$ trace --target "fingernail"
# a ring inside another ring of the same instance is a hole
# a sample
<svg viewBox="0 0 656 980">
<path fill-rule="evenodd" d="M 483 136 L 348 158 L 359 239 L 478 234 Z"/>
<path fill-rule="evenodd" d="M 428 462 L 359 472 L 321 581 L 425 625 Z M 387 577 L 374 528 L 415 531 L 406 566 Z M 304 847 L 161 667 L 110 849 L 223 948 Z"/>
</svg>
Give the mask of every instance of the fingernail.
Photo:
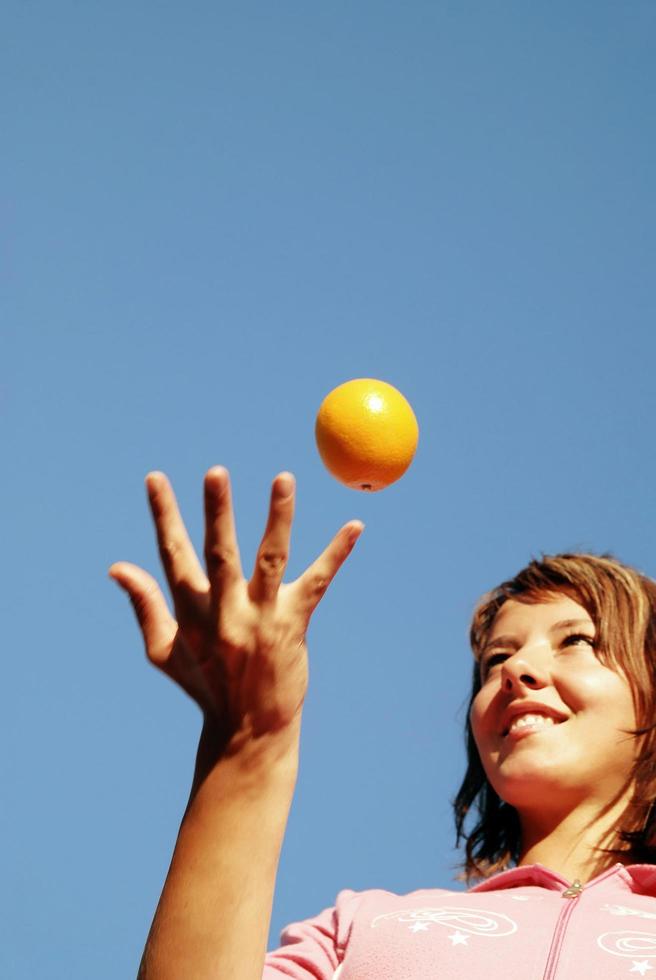
<svg viewBox="0 0 656 980">
<path fill-rule="evenodd" d="M 287 473 L 282 475 L 278 478 L 276 488 L 281 497 L 286 498 L 292 494 L 295 488 L 295 482 L 292 475 Z"/>
<path fill-rule="evenodd" d="M 146 474 L 144 481 L 148 489 L 150 489 L 151 485 L 156 486 L 160 480 L 164 475 L 161 471 L 153 470 Z"/>
<path fill-rule="evenodd" d="M 349 538 L 349 542 L 352 547 L 359 538 L 363 531 L 366 526 L 361 522 L 359 528 L 354 528 L 350 531 Z"/>
</svg>

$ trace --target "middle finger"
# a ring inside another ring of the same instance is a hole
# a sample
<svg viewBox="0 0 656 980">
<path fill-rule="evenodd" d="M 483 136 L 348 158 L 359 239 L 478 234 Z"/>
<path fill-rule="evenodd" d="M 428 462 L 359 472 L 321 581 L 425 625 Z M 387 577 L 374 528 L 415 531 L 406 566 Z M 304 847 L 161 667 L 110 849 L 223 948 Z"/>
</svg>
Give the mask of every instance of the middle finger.
<svg viewBox="0 0 656 980">
<path fill-rule="evenodd" d="M 242 575 L 238 544 L 235 526 L 229 472 L 223 467 L 216 466 L 210 469 L 205 476 L 204 489 L 205 513 L 205 557 L 214 607 L 218 608 L 222 597 L 242 579 Z"/>
</svg>

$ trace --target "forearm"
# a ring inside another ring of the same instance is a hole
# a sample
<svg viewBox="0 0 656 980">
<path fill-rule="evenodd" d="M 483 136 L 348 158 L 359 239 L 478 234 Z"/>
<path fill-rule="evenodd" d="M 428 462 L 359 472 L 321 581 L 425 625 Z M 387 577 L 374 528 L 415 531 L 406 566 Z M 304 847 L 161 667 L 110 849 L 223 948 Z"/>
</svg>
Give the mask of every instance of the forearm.
<svg viewBox="0 0 656 980">
<path fill-rule="evenodd" d="M 296 582 L 282 583 L 289 552 L 295 497 L 294 476 L 283 471 L 273 481 L 267 522 L 250 580 L 244 578 L 236 535 L 229 477 L 224 467 L 211 467 L 204 480 L 205 538 L 205 571 L 193 549 L 169 481 L 162 473 L 152 472 L 145 479 L 161 557 L 177 619 L 172 614 L 156 579 L 130 562 L 113 563 L 109 573 L 129 595 L 140 626 L 148 659 L 184 690 L 201 707 L 205 720 L 191 794 L 139 970 L 139 980 L 261 980 L 278 862 L 297 775 L 300 717 L 308 686 L 307 628 L 314 610 L 363 530 L 360 521 L 346 524 Z"/>
<path fill-rule="evenodd" d="M 248 744 L 236 754 L 224 754 L 212 765 L 210 747 L 201 739 L 195 780 L 190 801 L 181 826 L 169 871 L 149 936 L 139 974 L 141 980 L 261 980 L 280 852 L 294 790 L 298 760 L 298 733 L 294 732 L 279 736 L 268 736 L 265 745 Z"/>
</svg>

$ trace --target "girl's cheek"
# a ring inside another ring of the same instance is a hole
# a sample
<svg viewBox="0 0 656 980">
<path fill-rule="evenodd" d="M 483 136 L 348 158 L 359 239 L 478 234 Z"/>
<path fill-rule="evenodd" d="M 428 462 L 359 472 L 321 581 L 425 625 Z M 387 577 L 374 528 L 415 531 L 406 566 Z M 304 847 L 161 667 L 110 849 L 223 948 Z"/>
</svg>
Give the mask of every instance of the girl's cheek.
<svg viewBox="0 0 656 980">
<path fill-rule="evenodd" d="M 480 731 L 481 723 L 484 716 L 485 705 L 483 699 L 483 692 L 479 692 L 473 702 L 469 718 L 470 722 L 475 738 L 479 736 L 476 734 Z"/>
</svg>

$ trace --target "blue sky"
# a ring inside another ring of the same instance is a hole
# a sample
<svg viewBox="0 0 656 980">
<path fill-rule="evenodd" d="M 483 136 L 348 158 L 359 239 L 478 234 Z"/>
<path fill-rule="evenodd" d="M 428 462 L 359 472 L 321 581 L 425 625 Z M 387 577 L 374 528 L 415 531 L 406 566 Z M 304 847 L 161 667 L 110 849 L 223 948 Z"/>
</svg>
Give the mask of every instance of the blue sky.
<svg viewBox="0 0 656 980">
<path fill-rule="evenodd" d="M 3 976 L 113 979 L 135 974 L 188 793 L 200 720 L 196 707 L 146 663 L 129 604 L 105 574 L 111 562 L 126 558 L 160 574 L 142 483 L 151 468 L 169 474 L 195 543 L 202 542 L 201 485 L 207 467 L 222 462 L 232 472 L 242 553 L 248 566 L 263 530 L 270 479 L 284 468 L 298 477 L 298 504 L 289 577 L 297 576 L 345 520 L 357 517 L 368 527 L 310 627 L 311 683 L 305 714 L 300 777 L 281 861 L 270 943 L 285 923 L 330 906 L 340 888 L 385 887 L 398 892 L 451 882 L 456 864 L 450 805 L 463 771 L 462 726 L 469 677 L 468 620 L 477 597 L 540 553 L 568 549 L 607 551 L 656 575 L 654 420 L 656 6 L 649 0 L 552 3 L 410 2 L 79 3 L 5 0 L 0 18 L 0 283 L 0 421 L 3 443 L 3 642 L 0 972 Z M 422 431 L 416 461 L 401 482 L 374 496 L 346 490 L 325 473 L 313 444 L 314 414 L 327 391 L 346 379 L 377 376 L 401 388 L 413 405 Z"/>
</svg>

